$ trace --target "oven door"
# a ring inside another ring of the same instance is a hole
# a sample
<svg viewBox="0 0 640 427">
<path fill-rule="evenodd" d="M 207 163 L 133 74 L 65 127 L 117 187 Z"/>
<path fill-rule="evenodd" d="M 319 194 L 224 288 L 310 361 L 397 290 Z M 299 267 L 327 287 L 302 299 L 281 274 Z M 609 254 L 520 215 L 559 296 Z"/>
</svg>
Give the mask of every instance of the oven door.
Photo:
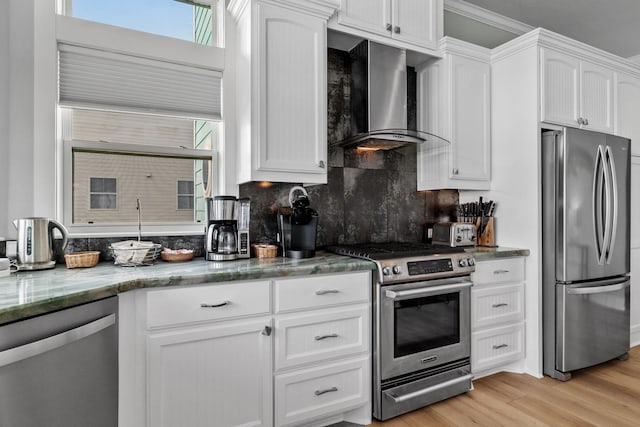
<svg viewBox="0 0 640 427">
<path fill-rule="evenodd" d="M 466 277 L 462 278 L 444 279 L 378 287 L 378 349 L 380 379 L 384 380 L 410 373 L 414 373 L 450 362 L 470 357 L 470 280 Z"/>
</svg>

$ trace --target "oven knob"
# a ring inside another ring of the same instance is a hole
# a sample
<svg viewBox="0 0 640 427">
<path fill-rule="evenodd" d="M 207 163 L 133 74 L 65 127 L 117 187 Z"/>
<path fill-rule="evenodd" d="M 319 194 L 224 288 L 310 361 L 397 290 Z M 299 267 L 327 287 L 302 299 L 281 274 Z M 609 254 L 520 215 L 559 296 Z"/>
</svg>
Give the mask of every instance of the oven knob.
<svg viewBox="0 0 640 427">
<path fill-rule="evenodd" d="M 383 267 L 382 270 L 382 272 L 384 276 L 388 276 L 392 274 L 391 268 L 389 267 Z"/>
<path fill-rule="evenodd" d="M 469 258 L 468 260 L 468 264 L 469 266 L 473 266 L 475 265 L 475 261 L 474 258 Z"/>
<path fill-rule="evenodd" d="M 468 260 L 466 259 L 460 259 L 459 262 L 459 266 L 462 267 L 467 267 L 468 265 Z"/>
<path fill-rule="evenodd" d="M 396 274 L 401 274 L 402 272 L 401 266 L 397 265 L 393 267 L 393 273 Z"/>
</svg>

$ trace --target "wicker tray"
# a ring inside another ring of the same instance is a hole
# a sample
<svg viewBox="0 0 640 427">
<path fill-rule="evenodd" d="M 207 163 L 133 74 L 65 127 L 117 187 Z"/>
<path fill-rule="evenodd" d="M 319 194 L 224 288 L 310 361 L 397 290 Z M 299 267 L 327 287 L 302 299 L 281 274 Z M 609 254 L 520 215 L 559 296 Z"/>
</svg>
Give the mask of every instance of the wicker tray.
<svg viewBox="0 0 640 427">
<path fill-rule="evenodd" d="M 276 257 L 277 253 L 277 246 L 268 244 L 252 244 L 251 246 L 253 250 L 255 257 L 260 258 L 272 258 Z"/>
<path fill-rule="evenodd" d="M 194 250 L 183 251 L 177 250 L 179 251 L 172 251 L 164 249 L 160 255 L 162 260 L 168 262 L 184 262 L 192 260 L 194 256 Z"/>
<path fill-rule="evenodd" d="M 64 255 L 66 266 L 68 268 L 79 268 L 94 267 L 98 263 L 99 259 L 100 251 L 83 251 L 79 252 L 75 252 Z"/>
<path fill-rule="evenodd" d="M 162 249 L 162 245 L 148 242 L 120 242 L 112 244 L 109 248 L 111 254 L 112 254 L 115 265 L 129 267 L 153 265 L 157 259 Z"/>
</svg>

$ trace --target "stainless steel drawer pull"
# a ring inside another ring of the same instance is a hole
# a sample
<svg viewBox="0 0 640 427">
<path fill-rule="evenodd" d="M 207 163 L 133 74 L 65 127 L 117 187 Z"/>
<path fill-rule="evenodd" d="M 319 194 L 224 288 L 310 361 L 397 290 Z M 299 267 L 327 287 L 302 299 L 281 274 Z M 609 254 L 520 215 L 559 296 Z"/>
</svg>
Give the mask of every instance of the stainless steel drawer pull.
<svg viewBox="0 0 640 427">
<path fill-rule="evenodd" d="M 339 293 L 340 291 L 336 289 L 322 289 L 316 291 L 315 294 L 318 295 L 332 294 Z"/>
<path fill-rule="evenodd" d="M 509 305 L 506 303 L 495 303 L 497 304 L 492 304 L 492 308 L 497 308 L 507 306 Z"/>
<path fill-rule="evenodd" d="M 332 387 L 327 389 L 321 390 L 317 390 L 313 393 L 317 396 L 323 395 L 323 394 L 331 392 L 335 392 L 339 390 L 338 389 L 337 387 Z"/>
<path fill-rule="evenodd" d="M 214 304 L 210 304 L 202 303 L 201 302 L 200 307 L 205 308 L 212 308 L 221 307 L 227 305 L 228 305 L 232 302 L 228 301 L 223 301 L 222 303 Z"/>
<path fill-rule="evenodd" d="M 338 336 L 338 334 L 334 334 L 329 334 L 317 336 L 315 336 L 315 340 L 318 341 L 323 340 L 329 338 L 337 338 Z"/>
<path fill-rule="evenodd" d="M 505 274 L 510 272 L 509 270 L 505 270 L 501 269 L 502 270 L 495 270 L 494 269 L 493 274 Z"/>
<path fill-rule="evenodd" d="M 506 344 L 500 344 L 498 345 L 492 345 L 493 349 L 498 349 L 508 347 L 508 345 Z"/>
</svg>

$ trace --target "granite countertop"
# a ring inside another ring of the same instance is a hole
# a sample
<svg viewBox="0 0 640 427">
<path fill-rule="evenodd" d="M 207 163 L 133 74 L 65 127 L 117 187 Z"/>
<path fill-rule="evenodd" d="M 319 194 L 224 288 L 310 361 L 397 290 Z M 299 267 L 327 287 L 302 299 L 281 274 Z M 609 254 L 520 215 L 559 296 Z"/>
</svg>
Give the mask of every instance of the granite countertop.
<svg viewBox="0 0 640 427">
<path fill-rule="evenodd" d="M 159 261 L 152 266 L 120 267 L 108 262 L 103 262 L 92 268 L 67 269 L 64 264 L 58 264 L 55 269 L 38 271 L 22 271 L 0 279 L 0 324 L 54 311 L 116 295 L 120 293 L 139 288 L 194 285 L 209 283 L 331 273 L 365 270 L 375 270 L 376 266 L 374 262 L 319 251 L 314 258 L 297 260 L 288 258 L 250 259 L 221 262 L 206 261 L 200 258 L 184 263 L 170 263 Z M 478 261 L 517 256 L 529 256 L 529 250 L 503 247 L 492 248 L 477 247 L 465 249 Z"/>
<path fill-rule="evenodd" d="M 479 261 L 513 257 L 529 256 L 530 252 L 528 249 L 513 248 L 507 247 L 480 247 L 467 248 L 465 251 L 473 254 L 475 260 Z"/>
<path fill-rule="evenodd" d="M 131 290 L 141 288 L 192 285 L 207 283 L 332 273 L 376 269 L 374 262 L 319 251 L 314 258 L 296 260 L 281 257 L 265 259 L 255 258 L 222 262 L 212 262 L 199 258 L 183 263 L 170 263 L 159 261 L 152 266 L 122 267 L 107 262 L 103 262 L 92 268 L 67 269 L 64 264 L 58 264 L 54 269 L 29 272 L 21 271 L 0 279 L 0 324 L 54 311 L 80 304 L 97 300 Z"/>
</svg>

